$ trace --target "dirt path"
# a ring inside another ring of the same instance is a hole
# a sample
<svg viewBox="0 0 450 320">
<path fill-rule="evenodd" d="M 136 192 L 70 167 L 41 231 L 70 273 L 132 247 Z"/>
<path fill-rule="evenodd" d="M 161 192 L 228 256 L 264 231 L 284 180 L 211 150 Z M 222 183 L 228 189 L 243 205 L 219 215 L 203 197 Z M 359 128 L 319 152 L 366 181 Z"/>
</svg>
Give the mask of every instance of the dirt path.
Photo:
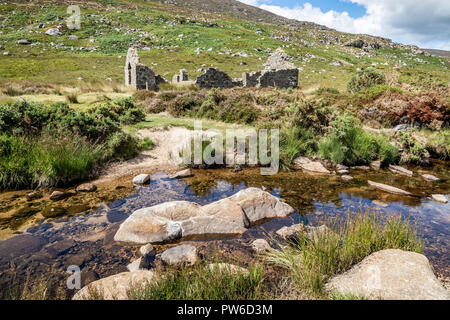
<svg viewBox="0 0 450 320">
<path fill-rule="evenodd" d="M 188 142 L 192 135 L 193 131 L 180 127 L 174 127 L 167 130 L 162 130 L 146 129 L 138 131 L 137 135 L 141 138 L 149 138 L 157 145 L 151 150 L 143 151 L 136 157 L 130 160 L 124 162 L 111 164 L 105 170 L 97 180 L 93 181 L 95 183 L 104 183 L 123 176 L 135 175 L 152 171 L 170 171 L 179 168 L 171 159 L 170 154 L 175 150 L 179 150 Z"/>
</svg>

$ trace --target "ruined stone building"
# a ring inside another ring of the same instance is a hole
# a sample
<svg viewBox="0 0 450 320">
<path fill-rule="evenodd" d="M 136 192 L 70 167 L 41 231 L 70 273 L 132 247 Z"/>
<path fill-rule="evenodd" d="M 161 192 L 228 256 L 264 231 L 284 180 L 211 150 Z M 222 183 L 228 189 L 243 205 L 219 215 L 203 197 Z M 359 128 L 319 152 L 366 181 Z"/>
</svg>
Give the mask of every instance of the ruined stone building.
<svg viewBox="0 0 450 320">
<path fill-rule="evenodd" d="M 140 59 L 136 48 L 129 48 L 126 59 L 125 70 L 124 68 L 125 76 L 125 85 L 137 89 L 158 90 L 159 84 L 167 82 L 164 78 L 159 75 L 155 75 L 152 69 L 145 65 L 140 62 Z"/>
<path fill-rule="evenodd" d="M 250 87 L 266 87 L 289 88 L 297 88 L 299 72 L 295 65 L 289 61 L 289 57 L 280 47 L 270 56 L 265 66 L 265 70 L 248 73 L 243 73 L 243 77 L 234 79 L 224 72 L 216 68 L 210 68 L 203 74 L 198 77 L 195 82 L 199 87 L 208 89 L 215 88 Z M 164 78 L 159 75 L 155 75 L 152 69 L 141 63 L 136 48 L 130 48 L 127 55 L 125 69 L 125 84 L 130 87 L 137 89 L 158 90 L 159 84 L 168 82 Z M 174 75 L 172 82 L 176 83 L 188 81 L 188 71 L 183 69 L 178 74 Z"/>
<path fill-rule="evenodd" d="M 200 88 L 204 88 L 208 89 L 215 88 L 231 88 L 235 86 L 230 76 L 224 72 L 223 72 L 216 68 L 209 68 L 205 73 L 197 78 L 196 83 Z"/>
<path fill-rule="evenodd" d="M 243 87 L 266 87 L 289 88 L 298 88 L 298 81 L 299 71 L 293 63 L 289 61 L 289 56 L 279 47 L 269 58 L 265 65 L 265 70 L 248 73 L 243 73 Z"/>
<path fill-rule="evenodd" d="M 185 81 L 188 81 L 188 74 L 187 70 L 183 69 L 181 69 L 179 73 L 173 76 L 172 81 L 173 83 L 177 83 Z"/>
</svg>

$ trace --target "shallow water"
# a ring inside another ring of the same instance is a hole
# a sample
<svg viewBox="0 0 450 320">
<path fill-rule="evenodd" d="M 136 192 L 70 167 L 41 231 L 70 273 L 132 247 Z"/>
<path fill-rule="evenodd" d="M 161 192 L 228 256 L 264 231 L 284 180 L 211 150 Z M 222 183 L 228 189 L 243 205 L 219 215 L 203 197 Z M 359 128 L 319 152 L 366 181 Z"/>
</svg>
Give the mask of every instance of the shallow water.
<svg viewBox="0 0 450 320">
<path fill-rule="evenodd" d="M 282 172 L 274 176 L 261 176 L 256 168 L 233 173 L 229 169 L 211 170 L 195 170 L 193 177 L 181 180 L 168 179 L 166 173 L 154 173 L 148 185 L 136 188 L 131 194 L 112 201 L 91 212 L 50 222 L 43 221 L 38 225 L 28 229 L 26 233 L 0 242 L 0 293 L 14 282 L 21 283 L 27 277 L 38 278 L 44 276 L 61 285 L 67 277 L 66 268 L 73 264 L 81 266 L 84 283 L 126 270 L 126 266 L 136 254 L 136 248 L 122 246 L 113 242 L 113 237 L 120 223 L 136 210 L 168 201 L 185 200 L 206 204 L 230 196 L 247 187 L 264 187 L 269 192 L 283 199 L 298 211 L 288 218 L 279 218 L 256 225 L 243 235 L 231 237 L 217 236 L 206 241 L 222 241 L 238 250 L 248 246 L 253 239 L 268 236 L 283 226 L 303 221 L 314 225 L 325 219 L 338 216 L 345 217 L 348 212 L 356 212 L 370 208 L 386 216 L 399 213 L 417 224 L 419 234 L 424 240 L 424 252 L 438 273 L 446 277 L 450 277 L 450 204 L 437 203 L 428 198 L 432 193 L 450 194 L 450 174 L 447 163 L 438 162 L 431 168 L 410 167 L 416 174 L 412 177 L 397 176 L 387 170 L 373 171 L 351 170 L 354 181 L 345 182 L 337 175 L 311 175 L 300 171 Z M 367 185 L 367 180 L 385 183 L 415 193 L 418 197 L 403 197 L 372 190 Z M 440 178 L 442 182 L 427 182 L 416 173 L 432 173 Z M 205 244 L 205 239 L 198 240 Z"/>
</svg>

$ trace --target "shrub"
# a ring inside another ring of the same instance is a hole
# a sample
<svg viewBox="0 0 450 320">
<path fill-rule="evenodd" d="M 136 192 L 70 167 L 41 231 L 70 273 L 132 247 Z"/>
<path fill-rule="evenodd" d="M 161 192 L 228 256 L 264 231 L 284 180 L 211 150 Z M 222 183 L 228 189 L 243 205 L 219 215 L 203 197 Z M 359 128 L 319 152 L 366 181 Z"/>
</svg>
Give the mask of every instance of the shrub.
<svg viewBox="0 0 450 320">
<path fill-rule="evenodd" d="M 408 164 L 413 163 L 418 164 L 422 163 L 425 155 L 425 147 L 415 139 L 413 138 L 411 130 L 406 130 L 402 131 L 399 131 L 397 135 L 398 142 L 399 142 L 402 148 L 401 160 L 399 161 L 403 164 Z"/>
<path fill-rule="evenodd" d="M 370 68 L 366 68 L 358 72 L 356 76 L 352 77 L 347 86 L 348 91 L 352 93 L 357 93 L 376 85 L 380 85 L 385 84 L 386 80 L 384 74 L 374 69 Z"/>
<path fill-rule="evenodd" d="M 138 154 L 139 147 L 139 143 L 137 139 L 124 132 L 115 132 L 108 139 L 104 148 L 103 156 L 102 161 L 115 160 L 126 160 L 132 158 Z"/>
<path fill-rule="evenodd" d="M 146 100 L 155 96 L 155 92 L 154 91 L 146 90 L 137 90 L 133 95 L 133 97 L 134 101 L 139 102 L 145 101 Z"/>
<path fill-rule="evenodd" d="M 88 179 L 92 174 L 102 147 L 90 144 L 86 139 L 76 135 L 74 136 L 45 136 L 39 139 L 37 146 L 33 150 L 35 161 L 30 168 L 33 174 L 32 184 L 36 186 L 49 186 L 66 185 Z"/>
<path fill-rule="evenodd" d="M 318 146 L 315 136 L 311 129 L 306 129 L 299 127 L 290 127 L 281 129 L 280 136 L 280 158 L 281 166 L 285 168 L 289 167 L 292 163 L 298 156 L 305 155 L 312 155 L 317 152 Z"/>
<path fill-rule="evenodd" d="M 444 129 L 444 130 L 437 132 L 432 133 L 428 140 L 426 147 L 427 151 L 434 156 L 443 160 L 448 160 L 450 157 L 450 129 Z"/>
<path fill-rule="evenodd" d="M 327 159 L 331 160 L 336 163 L 342 163 L 347 165 L 366 164 L 373 160 L 380 159 L 385 164 L 394 163 L 398 157 L 398 152 L 397 148 L 390 144 L 388 140 L 381 136 L 375 136 L 366 132 L 362 129 L 360 121 L 354 117 L 347 114 L 337 117 L 332 123 L 332 128 L 327 136 L 320 142 L 320 151 L 322 156 Z"/>
<path fill-rule="evenodd" d="M 95 172 L 97 167 L 110 160 L 124 160 L 135 156 L 141 146 L 150 148 L 150 142 L 141 143 L 136 139 L 121 131 L 120 125 L 136 123 L 145 119 L 145 114 L 142 110 L 135 106 L 131 98 L 98 104 L 87 112 L 72 109 L 65 103 L 58 103 L 48 106 L 30 103 L 23 101 L 5 105 L 0 105 L 0 129 L 3 133 L 0 137 L 0 189 L 16 189 L 25 187 L 67 185 L 91 177 Z"/>
<path fill-rule="evenodd" d="M 328 279 L 334 275 L 344 272 L 374 252 L 386 249 L 400 249 L 422 253 L 422 243 L 417 234 L 416 228 L 407 219 L 403 219 L 400 215 L 391 216 L 387 220 L 376 214 L 368 211 L 364 213 L 360 212 L 356 215 L 348 215 L 345 221 L 338 220 L 330 224 L 331 230 L 326 232 L 317 232 L 315 239 L 310 239 L 301 231 L 294 242 L 290 242 L 288 246 L 280 246 L 280 249 L 272 249 L 267 255 L 267 260 L 272 263 L 288 270 L 296 285 L 305 292 L 314 297 L 326 297 L 324 285 Z"/>
</svg>

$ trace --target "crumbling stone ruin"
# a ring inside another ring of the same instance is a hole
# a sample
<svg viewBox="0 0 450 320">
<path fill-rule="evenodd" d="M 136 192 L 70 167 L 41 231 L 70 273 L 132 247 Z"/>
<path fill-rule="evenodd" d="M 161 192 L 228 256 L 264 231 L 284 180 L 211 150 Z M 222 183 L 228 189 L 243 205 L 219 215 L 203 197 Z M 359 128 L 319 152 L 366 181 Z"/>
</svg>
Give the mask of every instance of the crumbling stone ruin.
<svg viewBox="0 0 450 320">
<path fill-rule="evenodd" d="M 258 71 L 250 73 L 243 73 L 243 87 L 267 87 L 290 88 L 298 88 L 298 81 L 299 71 L 293 63 L 289 61 L 289 56 L 279 47 L 269 58 L 265 65 L 266 69 L 262 71 Z"/>
<path fill-rule="evenodd" d="M 233 81 L 230 76 L 216 68 L 209 68 L 205 73 L 197 78 L 196 83 L 201 88 L 211 89 L 212 88 L 230 88 L 234 87 Z"/>
<path fill-rule="evenodd" d="M 216 68 L 210 68 L 197 78 L 196 83 L 199 87 L 208 89 L 215 88 L 250 87 L 266 87 L 289 88 L 294 88 L 298 87 L 298 78 L 299 72 L 295 65 L 289 61 L 289 57 L 280 47 L 270 56 L 265 66 L 265 70 L 248 73 L 243 73 L 243 78 L 236 78 L 232 79 L 228 74 Z M 148 67 L 140 62 L 136 48 L 130 48 L 128 51 L 125 68 L 125 84 L 130 87 L 137 89 L 158 90 L 159 84 L 168 82 L 164 78 L 159 75 L 155 75 L 153 71 Z M 183 69 L 178 74 L 174 75 L 172 82 L 176 83 L 188 81 L 188 71 Z"/>
<path fill-rule="evenodd" d="M 159 84 L 168 82 L 164 78 L 159 75 L 155 75 L 152 69 L 145 65 L 140 62 L 140 59 L 136 48 L 129 48 L 126 59 L 125 70 L 124 68 L 125 76 L 125 85 L 133 88 L 142 90 L 144 89 L 157 91 Z"/>
<path fill-rule="evenodd" d="M 188 74 L 187 70 L 183 69 L 181 69 L 179 73 L 179 74 L 174 75 L 172 81 L 173 83 L 177 83 L 185 81 L 188 81 Z"/>
</svg>

